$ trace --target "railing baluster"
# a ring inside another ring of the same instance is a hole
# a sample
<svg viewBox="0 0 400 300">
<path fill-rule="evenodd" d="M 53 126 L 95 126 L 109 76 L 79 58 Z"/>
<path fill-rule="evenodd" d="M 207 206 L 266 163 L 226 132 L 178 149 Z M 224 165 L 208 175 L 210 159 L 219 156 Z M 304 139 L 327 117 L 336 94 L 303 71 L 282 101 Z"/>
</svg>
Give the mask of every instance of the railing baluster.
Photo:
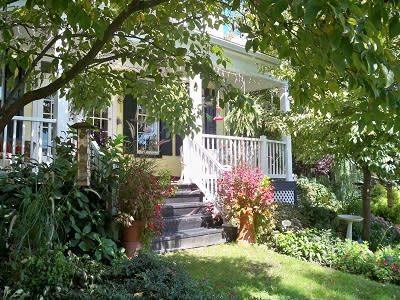
<svg viewBox="0 0 400 300">
<path fill-rule="evenodd" d="M 46 152 L 48 157 L 51 157 L 52 155 L 52 144 L 51 146 L 52 140 L 52 124 L 50 123 L 48 123 L 48 133 L 47 138 L 48 136 L 47 143 L 47 147 Z"/>
<path fill-rule="evenodd" d="M 26 126 L 24 121 L 22 121 L 22 130 L 21 145 L 21 154 L 24 155 L 25 155 L 25 134 Z"/>
<path fill-rule="evenodd" d="M 2 159 L 3 161 L 3 166 L 5 166 L 7 151 L 7 141 L 8 135 L 7 137 L 8 131 L 8 126 L 6 125 L 3 132 L 3 155 Z"/>
<path fill-rule="evenodd" d="M 17 120 L 13 120 L 13 131 L 12 138 L 13 136 L 12 145 L 12 156 L 11 158 L 13 162 L 15 161 L 16 147 L 16 138 L 17 124 Z"/>
<path fill-rule="evenodd" d="M 38 155 L 38 160 L 40 164 L 42 162 L 42 158 L 43 142 L 43 122 L 39 122 L 39 138 Z"/>
</svg>

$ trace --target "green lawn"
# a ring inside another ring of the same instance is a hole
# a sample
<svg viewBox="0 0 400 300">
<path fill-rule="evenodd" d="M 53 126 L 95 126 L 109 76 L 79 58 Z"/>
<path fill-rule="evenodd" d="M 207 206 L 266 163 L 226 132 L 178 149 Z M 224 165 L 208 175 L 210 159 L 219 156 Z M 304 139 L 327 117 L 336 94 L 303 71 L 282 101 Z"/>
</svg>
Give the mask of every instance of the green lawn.
<svg viewBox="0 0 400 300">
<path fill-rule="evenodd" d="M 364 300 L 373 299 L 400 299 L 400 286 L 382 284 L 367 279 L 363 277 L 349 274 L 297 260 L 293 258 L 276 253 L 261 246 L 226 244 L 211 247 L 194 249 L 173 253 L 167 255 L 183 265 L 194 278 L 206 281 L 217 290 L 229 295 L 236 295 L 241 299 L 360 299 Z"/>
</svg>

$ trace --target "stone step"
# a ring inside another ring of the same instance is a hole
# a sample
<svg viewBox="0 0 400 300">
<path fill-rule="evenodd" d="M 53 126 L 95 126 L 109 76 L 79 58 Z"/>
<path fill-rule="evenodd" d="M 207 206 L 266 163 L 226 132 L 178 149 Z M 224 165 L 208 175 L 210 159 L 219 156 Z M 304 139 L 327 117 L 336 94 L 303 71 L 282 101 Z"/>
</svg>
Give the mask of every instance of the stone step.
<svg viewBox="0 0 400 300">
<path fill-rule="evenodd" d="M 172 186 L 174 186 L 178 187 L 178 190 L 181 191 L 189 191 L 198 190 L 197 186 L 194 184 L 190 184 L 176 183 L 172 183 Z"/>
<path fill-rule="evenodd" d="M 169 234 L 184 230 L 199 228 L 203 227 L 207 227 L 207 216 L 206 216 L 202 214 L 195 214 L 193 215 L 186 216 L 170 217 L 164 218 L 164 227 L 163 231 L 165 234 Z"/>
<path fill-rule="evenodd" d="M 198 214 L 202 211 L 205 206 L 205 204 L 201 202 L 182 202 L 180 203 L 168 203 L 164 204 L 161 210 L 163 218 L 164 217 L 170 217 L 188 215 Z"/>
<path fill-rule="evenodd" d="M 192 202 L 201 202 L 202 200 L 200 195 L 195 195 L 197 194 L 192 195 L 190 194 L 186 194 L 184 195 L 182 194 L 178 196 L 174 195 L 174 196 L 167 199 L 166 199 L 164 203 L 168 204 L 171 203 L 175 203 Z"/>
<path fill-rule="evenodd" d="M 166 234 L 161 236 L 154 239 L 152 245 L 152 249 L 159 252 L 164 252 L 185 249 L 208 246 L 223 243 L 226 241 L 222 236 L 222 228 L 198 228 L 194 229 L 178 231 L 173 234 Z"/>
</svg>

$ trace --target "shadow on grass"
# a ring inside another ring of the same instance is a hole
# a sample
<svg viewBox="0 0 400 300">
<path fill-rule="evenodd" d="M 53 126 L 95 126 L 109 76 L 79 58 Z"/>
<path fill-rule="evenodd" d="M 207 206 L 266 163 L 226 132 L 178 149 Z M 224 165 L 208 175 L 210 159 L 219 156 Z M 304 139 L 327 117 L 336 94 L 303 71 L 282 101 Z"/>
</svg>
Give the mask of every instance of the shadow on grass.
<svg viewBox="0 0 400 300">
<path fill-rule="evenodd" d="M 264 262 L 248 259 L 244 256 L 238 257 L 228 257 L 224 256 L 210 257 L 203 257 L 182 252 L 172 254 L 167 258 L 175 261 L 184 266 L 195 279 L 205 282 L 217 292 L 234 299 L 249 299 L 253 300 L 260 299 L 347 299 L 400 299 L 400 289 L 394 286 L 387 290 L 381 284 L 370 281 L 359 276 L 351 275 L 329 269 L 319 269 L 314 266 L 291 269 L 290 262 L 275 262 L 272 257 L 272 263 L 267 258 Z M 288 268 L 283 273 L 279 268 Z M 292 277 L 293 272 L 297 273 Z"/>
<path fill-rule="evenodd" d="M 330 299 L 352 299 L 373 300 L 377 299 L 381 300 L 392 299 L 400 299 L 400 287 L 393 284 L 383 284 L 369 279 L 360 275 L 356 275 L 342 272 L 330 269 L 326 272 L 315 269 L 312 272 L 304 273 L 303 277 L 315 282 L 319 285 L 324 287 L 329 294 L 320 295 Z"/>
<path fill-rule="evenodd" d="M 187 271 L 196 279 L 207 283 L 217 292 L 234 299 L 266 299 L 253 295 L 255 294 L 274 295 L 276 287 L 280 285 L 280 278 L 271 275 L 269 271 L 273 266 L 267 263 L 261 263 L 248 260 L 242 257 L 238 258 L 229 258 L 225 257 L 213 258 L 207 258 L 195 256 L 182 252 L 174 254 L 168 258 L 175 261 L 184 266 Z M 273 298 L 274 299 L 309 299 L 295 291 L 288 291 L 287 296 L 289 297 Z"/>
</svg>

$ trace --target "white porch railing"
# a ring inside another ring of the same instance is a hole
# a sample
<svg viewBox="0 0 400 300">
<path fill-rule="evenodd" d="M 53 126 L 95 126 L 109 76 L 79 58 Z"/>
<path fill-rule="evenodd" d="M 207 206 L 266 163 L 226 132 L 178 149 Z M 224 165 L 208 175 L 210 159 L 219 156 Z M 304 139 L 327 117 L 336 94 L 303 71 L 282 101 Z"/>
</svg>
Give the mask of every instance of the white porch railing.
<svg viewBox="0 0 400 300">
<path fill-rule="evenodd" d="M 189 138 L 185 138 L 184 151 L 184 174 L 185 180 L 195 183 L 205 196 L 206 201 L 210 201 L 214 202 L 217 198 L 217 181 L 221 176 L 225 169 L 245 163 L 251 166 L 260 168 L 264 174 L 274 179 L 278 179 L 287 178 L 287 166 L 286 159 L 287 153 L 286 142 L 274 140 L 268 140 L 264 135 L 260 138 L 245 138 L 229 136 L 222 136 L 205 134 L 201 134 L 193 139 Z"/>
<path fill-rule="evenodd" d="M 225 165 L 235 166 L 244 163 L 246 163 L 253 167 L 260 167 L 260 139 L 252 138 L 242 138 L 231 136 L 222 136 L 216 135 L 202 134 L 202 141 L 205 148 L 209 153 L 213 155 L 220 164 Z"/>
<path fill-rule="evenodd" d="M 270 140 L 263 136 L 259 138 L 247 138 L 231 136 L 225 136 L 202 134 L 202 142 L 205 148 L 220 164 L 225 165 L 236 166 L 240 164 L 245 163 L 251 166 L 260 168 L 264 174 L 274 179 L 278 179 L 286 178 L 287 169 L 285 156 L 286 150 L 286 142 L 275 140 Z"/>
<path fill-rule="evenodd" d="M 19 116 L 14 116 L 11 123 L 4 128 L 2 139 L 0 139 L 0 165 L 4 167 L 14 160 L 16 155 L 24 155 L 29 159 L 35 160 L 40 163 L 49 161 L 53 156 L 53 149 L 52 145 L 53 137 L 53 129 L 56 119 L 39 118 Z"/>
</svg>

